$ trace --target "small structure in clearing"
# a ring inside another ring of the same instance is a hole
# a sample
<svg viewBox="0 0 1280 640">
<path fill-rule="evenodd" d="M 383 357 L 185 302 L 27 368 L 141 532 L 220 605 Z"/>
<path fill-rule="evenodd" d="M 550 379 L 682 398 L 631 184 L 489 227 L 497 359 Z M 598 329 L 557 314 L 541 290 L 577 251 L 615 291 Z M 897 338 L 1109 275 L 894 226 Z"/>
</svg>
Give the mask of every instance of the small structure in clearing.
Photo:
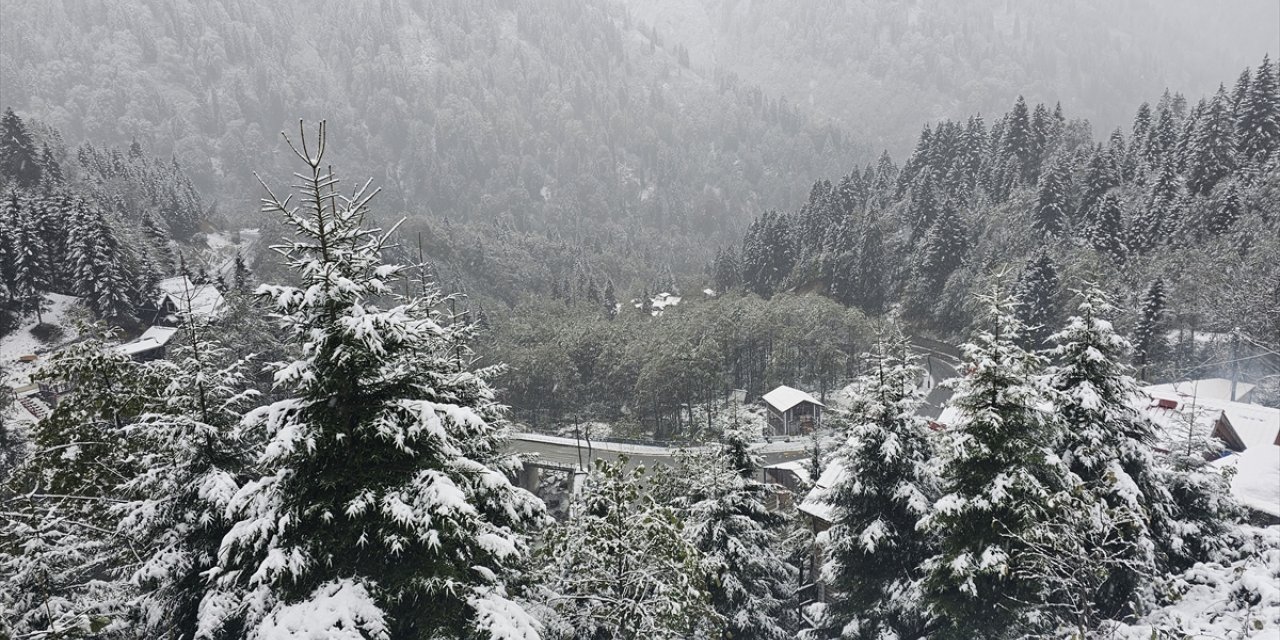
<svg viewBox="0 0 1280 640">
<path fill-rule="evenodd" d="M 807 393 L 784 385 L 764 394 L 763 399 L 768 410 L 768 422 L 775 435 L 792 435 L 810 432 L 821 426 L 821 415 L 825 405 Z"/>
</svg>

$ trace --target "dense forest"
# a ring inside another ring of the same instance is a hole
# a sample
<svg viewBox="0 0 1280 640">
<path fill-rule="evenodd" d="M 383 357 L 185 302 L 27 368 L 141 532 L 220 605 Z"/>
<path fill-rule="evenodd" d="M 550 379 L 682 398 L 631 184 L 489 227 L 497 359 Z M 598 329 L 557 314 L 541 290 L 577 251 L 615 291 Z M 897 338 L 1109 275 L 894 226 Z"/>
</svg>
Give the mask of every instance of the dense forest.
<svg viewBox="0 0 1280 640">
<path fill-rule="evenodd" d="M 163 158 L 171 154 L 186 167 L 207 199 L 246 227 L 253 223 L 252 172 L 280 172 L 289 156 L 275 132 L 292 128 L 298 117 L 329 119 L 337 161 L 383 185 L 388 209 L 424 219 L 484 224 L 484 233 L 544 234 L 575 249 L 602 244 L 650 254 L 651 261 L 686 266 L 705 238 L 737 233 L 746 215 L 794 200 L 812 176 L 829 173 L 860 155 L 841 130 L 814 123 L 786 103 L 728 74 L 702 75 L 685 67 L 659 34 L 643 29 L 610 2 L 375 2 L 322 4 L 225 2 L 181 3 L 146 1 L 87 3 L 6 2 L 0 17 L 6 28 L 0 68 L 6 103 L 22 115 L 32 114 L 72 139 L 124 147 L 135 141 Z"/>
<path fill-rule="evenodd" d="M 967 640 L 1255 638 L 1280 630 L 1280 465 L 1280 79 L 1273 5 L 1247 0 L 1230 11 L 1186 0 L 1025 5 L 1005 0 L 775 3 L 737 0 L 486 0 L 318 2 L 14 1 L 0 12 L 0 640 Z M 1216 410 L 1208 390 L 1157 396 L 1158 385 L 1216 377 L 1230 389 Z"/>
</svg>

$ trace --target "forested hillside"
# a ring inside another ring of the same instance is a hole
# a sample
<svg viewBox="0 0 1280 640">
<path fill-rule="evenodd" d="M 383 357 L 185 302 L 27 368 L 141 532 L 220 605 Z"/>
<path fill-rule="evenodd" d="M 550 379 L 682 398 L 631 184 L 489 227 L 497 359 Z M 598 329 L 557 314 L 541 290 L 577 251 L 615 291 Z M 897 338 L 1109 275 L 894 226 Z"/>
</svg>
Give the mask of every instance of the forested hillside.
<svg viewBox="0 0 1280 640">
<path fill-rule="evenodd" d="M 1227 4 L 1194 0 L 1146 0 L 1102 3 L 1074 0 L 1047 3 L 998 0 L 959 3 L 942 0 L 824 0 L 801 2 L 762 2 L 755 0 L 626 0 L 634 16 L 687 49 L 693 68 L 724 69 L 791 99 L 808 113 L 831 118 L 860 141 L 904 155 L 920 123 L 978 113 L 991 117 L 1005 110 L 1016 95 L 1047 104 L 1059 102 L 1072 114 L 1089 120 L 1102 132 L 1128 121 L 1133 106 L 1171 86 L 1194 95 L 1212 91 L 1218 82 L 1277 46 L 1275 28 L 1280 22 L 1280 5 L 1270 0 L 1237 0 Z"/>
<path fill-rule="evenodd" d="M 240 222 L 254 217 L 253 172 L 280 172 L 288 154 L 276 132 L 295 128 L 298 117 L 329 119 L 336 158 L 353 175 L 375 176 L 388 209 L 416 218 L 487 224 L 484 228 L 562 236 L 574 248 L 592 243 L 655 249 L 667 262 L 705 256 L 700 239 L 738 233 L 751 214 L 795 200 L 808 181 L 860 157 L 840 130 L 816 125 L 780 99 L 730 77 L 688 70 L 659 34 L 640 30 L 619 7 L 605 0 L 308 3 L 221 1 L 48 2 L 20 0 L 0 6 L 0 75 L 5 102 L 21 115 L 47 122 L 70 140 L 125 147 L 135 140 L 164 158 L 172 154 L 188 169 L 207 200 Z"/>
<path fill-rule="evenodd" d="M 1275 65 L 1265 58 L 1258 67 L 1242 72 L 1236 84 L 1194 101 L 1167 92 L 1156 104 L 1142 103 L 1129 130 L 1115 130 L 1104 142 L 1093 138 L 1086 121 L 1068 120 L 1060 107 L 1030 106 L 1022 99 L 988 127 L 979 116 L 925 128 L 912 155 L 899 168 L 887 156 L 835 182 L 817 182 L 806 204 L 792 213 L 766 214 L 751 225 L 739 253 L 731 249 L 720 255 L 715 275 L 722 288 L 738 282 L 762 295 L 789 288 L 818 288 L 869 313 L 891 312 L 913 327 L 951 338 L 965 333 L 972 317 L 968 302 L 987 274 L 1004 269 L 1020 275 L 1024 320 L 1031 326 L 1053 326 L 1062 319 L 1065 290 L 1083 280 L 1104 283 L 1135 313 L 1128 324 L 1139 337 L 1140 358 L 1160 360 L 1169 376 L 1176 368 L 1163 344 L 1168 329 L 1225 333 L 1237 329 L 1272 348 L 1280 342 L 1280 214 L 1277 210 L 1280 104 Z"/>
</svg>

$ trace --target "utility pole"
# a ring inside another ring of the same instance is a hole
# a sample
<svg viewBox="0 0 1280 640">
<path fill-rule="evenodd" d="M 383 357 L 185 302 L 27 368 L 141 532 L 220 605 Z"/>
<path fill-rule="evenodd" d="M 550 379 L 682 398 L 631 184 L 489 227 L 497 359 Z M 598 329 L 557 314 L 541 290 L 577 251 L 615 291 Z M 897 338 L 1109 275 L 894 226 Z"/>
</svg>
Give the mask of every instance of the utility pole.
<svg viewBox="0 0 1280 640">
<path fill-rule="evenodd" d="M 1239 366 L 1240 356 L 1239 352 L 1240 344 L 1240 327 L 1234 327 L 1232 334 L 1232 343 L 1231 362 L 1232 366 L 1231 375 L 1230 400 L 1234 403 L 1237 399 L 1237 388 L 1239 372 Z"/>
</svg>

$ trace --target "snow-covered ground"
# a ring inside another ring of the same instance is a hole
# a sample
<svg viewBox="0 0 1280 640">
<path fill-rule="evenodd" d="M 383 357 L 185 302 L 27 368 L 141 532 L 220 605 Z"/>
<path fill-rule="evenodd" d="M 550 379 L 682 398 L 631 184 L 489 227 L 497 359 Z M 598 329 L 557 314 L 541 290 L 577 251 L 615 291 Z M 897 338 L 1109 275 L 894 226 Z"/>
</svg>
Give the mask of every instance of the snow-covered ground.
<svg viewBox="0 0 1280 640">
<path fill-rule="evenodd" d="M 1198 564 L 1166 584 L 1164 591 L 1171 594 L 1170 603 L 1150 613 L 1135 623 L 1118 625 L 1111 634 L 1099 636 L 1124 640 L 1149 640 L 1153 638 L 1172 638 L 1233 640 L 1247 638 L 1280 638 L 1280 525 L 1265 528 L 1242 527 L 1238 534 L 1238 545 L 1228 557 L 1216 562 Z"/>
<path fill-rule="evenodd" d="M 20 387 L 30 383 L 30 377 L 47 358 L 49 350 L 58 344 L 45 344 L 30 332 L 38 325 L 34 314 L 21 326 L 11 334 L 0 339 L 0 358 L 4 371 L 3 383 L 11 387 Z M 74 340 L 78 335 L 74 320 L 83 313 L 83 308 L 78 305 L 79 298 L 52 293 L 46 295 L 47 309 L 42 315 L 46 324 L 57 325 L 64 332 L 58 340 L 59 344 Z M 34 362 L 25 362 L 20 358 L 32 355 L 38 356 Z"/>
<path fill-rule="evenodd" d="M 256 252 L 256 248 L 261 239 L 260 229 L 247 228 L 236 231 L 219 231 L 206 234 L 205 239 L 208 250 L 205 258 L 211 278 L 220 275 L 229 282 L 234 274 L 234 261 L 238 251 L 248 266 L 253 267 L 252 262 Z"/>
</svg>

